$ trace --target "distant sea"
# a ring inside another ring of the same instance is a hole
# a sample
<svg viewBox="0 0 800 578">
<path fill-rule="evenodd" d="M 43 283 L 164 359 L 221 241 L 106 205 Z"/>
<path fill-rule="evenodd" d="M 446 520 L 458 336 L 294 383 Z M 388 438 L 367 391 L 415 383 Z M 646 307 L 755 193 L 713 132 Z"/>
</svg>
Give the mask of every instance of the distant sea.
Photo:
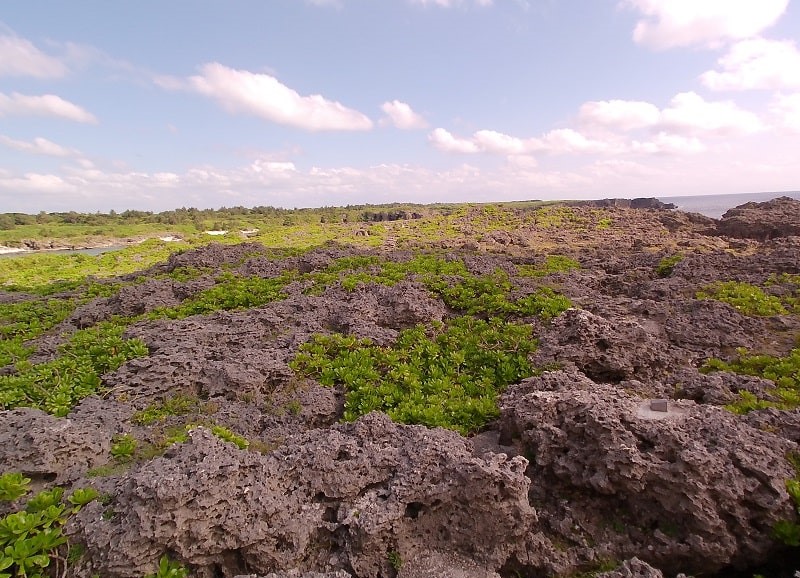
<svg viewBox="0 0 800 578">
<path fill-rule="evenodd" d="M 687 212 L 699 213 L 714 218 L 720 218 L 727 210 L 749 202 L 764 202 L 782 196 L 787 196 L 800 200 L 800 191 L 789 191 L 785 192 L 747 193 L 737 194 L 707 195 L 670 197 L 658 197 L 659 200 L 665 203 L 674 203 L 678 209 Z"/>
</svg>

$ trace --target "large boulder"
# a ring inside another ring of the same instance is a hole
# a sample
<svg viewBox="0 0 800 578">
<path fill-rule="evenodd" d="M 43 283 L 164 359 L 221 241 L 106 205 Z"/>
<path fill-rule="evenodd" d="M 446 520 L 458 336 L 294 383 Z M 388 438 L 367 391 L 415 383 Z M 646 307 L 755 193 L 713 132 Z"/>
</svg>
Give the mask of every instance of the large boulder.
<svg viewBox="0 0 800 578">
<path fill-rule="evenodd" d="M 766 562 L 779 551 L 771 530 L 779 520 L 794 518 L 795 510 L 784 483 L 796 474 L 785 456 L 798 448 L 793 442 L 747 425 L 742 419 L 718 407 L 698 405 L 691 401 L 671 402 L 667 412 L 652 411 L 648 402 L 611 386 L 597 384 L 555 371 L 564 378 L 542 377 L 542 390 L 535 391 L 536 378 L 527 381 L 523 390 L 509 389 L 502 399 L 503 424 L 507 437 L 517 437 L 532 461 L 529 473 L 533 480 L 536 508 L 544 516 L 537 500 L 556 502 L 563 496 L 573 496 L 568 509 L 575 516 L 565 530 L 584 524 L 595 529 L 612 525 L 626 538 L 619 542 L 618 556 L 637 556 L 664 570 L 713 573 L 730 565 L 744 567 Z M 569 380 L 578 381 L 573 389 L 557 385 Z M 618 519 L 600 519 L 612 511 Z M 558 520 L 547 520 L 556 528 Z"/>
</svg>

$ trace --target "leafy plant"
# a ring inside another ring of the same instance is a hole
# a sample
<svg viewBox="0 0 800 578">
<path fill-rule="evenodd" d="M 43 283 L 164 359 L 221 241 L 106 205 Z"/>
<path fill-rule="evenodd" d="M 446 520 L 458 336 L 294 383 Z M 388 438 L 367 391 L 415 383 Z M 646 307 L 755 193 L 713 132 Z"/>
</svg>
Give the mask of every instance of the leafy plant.
<svg viewBox="0 0 800 578">
<path fill-rule="evenodd" d="M 685 258 L 682 254 L 679 253 L 674 255 L 663 257 L 656 267 L 655 271 L 658 276 L 662 278 L 670 277 L 676 265 Z"/>
<path fill-rule="evenodd" d="M 132 458 L 137 447 L 137 440 L 129 434 L 123 434 L 125 435 L 115 436 L 112 440 L 112 444 L 110 452 L 113 457 L 118 460 L 125 461 Z"/>
<path fill-rule="evenodd" d="M 70 560 L 69 556 L 58 555 L 58 549 L 68 541 L 61 531 L 71 515 L 79 511 L 81 507 L 94 499 L 97 494 L 90 498 L 92 491 L 88 488 L 74 492 L 69 501 L 75 506 L 69 510 L 61 500 L 65 491 L 60 486 L 50 490 L 41 492 L 29 500 L 24 509 L 7 515 L 0 519 L 0 577 L 12 577 L 41 578 L 43 570 L 49 567 L 51 561 L 56 558 Z"/>
<path fill-rule="evenodd" d="M 738 358 L 728 362 L 714 358 L 708 359 L 701 368 L 702 372 L 706 373 L 714 371 L 728 371 L 740 374 L 761 377 L 775 382 L 775 388 L 767 392 L 771 399 L 758 398 L 755 394 L 745 391 L 739 391 L 739 400 L 725 407 L 736 413 L 743 414 L 755 409 L 764 409 L 770 407 L 781 409 L 792 409 L 800 407 L 800 348 L 795 348 L 786 357 L 777 357 L 769 355 L 752 354 L 745 349 L 738 349 Z"/>
<path fill-rule="evenodd" d="M 530 326 L 513 324 L 497 319 L 486 321 L 466 316 L 455 319 L 447 326 L 439 324 L 429 331 L 420 326 L 401 332 L 394 347 L 379 347 L 370 341 L 342 335 L 318 336 L 301 347 L 291 366 L 296 372 L 315 378 L 326 386 L 341 385 L 346 389 L 344 419 L 350 421 L 373 410 L 384 411 L 397 422 L 446 427 L 465 434 L 478 430 L 500 414 L 496 402 L 498 394 L 508 385 L 534 373 L 527 356 L 537 348 Z"/>
<path fill-rule="evenodd" d="M 27 362 L 17 363 L 17 374 L 0 375 L 0 409 L 10 409 L 21 406 L 39 408 L 57 416 L 65 416 L 75 403 L 101 389 L 102 385 L 100 376 L 117 368 L 130 359 L 148 354 L 147 346 L 139 339 L 123 339 L 124 325 L 104 322 L 93 327 L 76 332 L 66 343 L 59 347 L 57 358 L 51 361 L 34 365 Z"/>
<path fill-rule="evenodd" d="M 145 578 L 185 578 L 189 575 L 187 569 L 181 564 L 171 560 L 166 554 L 160 558 L 157 572 L 146 576 Z"/>
<path fill-rule="evenodd" d="M 150 318 L 168 317 L 174 319 L 200 314 L 205 314 L 221 310 L 230 310 L 256 307 L 286 298 L 283 288 L 296 278 L 294 273 L 285 273 L 274 278 L 251 277 L 242 277 L 229 272 L 223 272 L 217 278 L 214 286 L 195 295 L 186 300 L 177 307 L 157 309 L 150 314 Z"/>
<path fill-rule="evenodd" d="M 779 298 L 765 293 L 760 287 L 746 283 L 734 281 L 713 283 L 697 293 L 697 299 L 713 299 L 727 303 L 735 308 L 745 315 L 762 316 L 769 316 L 788 313 Z"/>
<path fill-rule="evenodd" d="M 28 486 L 32 480 L 17 472 L 6 472 L 0 476 L 0 501 L 14 501 L 24 495 L 29 491 Z"/>
</svg>

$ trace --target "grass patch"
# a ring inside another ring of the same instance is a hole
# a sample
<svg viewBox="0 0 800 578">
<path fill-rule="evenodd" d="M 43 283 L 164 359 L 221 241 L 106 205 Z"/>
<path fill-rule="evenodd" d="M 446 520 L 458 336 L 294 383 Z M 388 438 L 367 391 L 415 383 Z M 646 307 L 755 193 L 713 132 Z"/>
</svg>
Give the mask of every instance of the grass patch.
<svg viewBox="0 0 800 578">
<path fill-rule="evenodd" d="M 671 276 L 676 265 L 681 262 L 685 257 L 681 254 L 674 254 L 674 255 L 663 257 L 656 266 L 655 271 L 658 277 L 663 278 Z"/>
</svg>

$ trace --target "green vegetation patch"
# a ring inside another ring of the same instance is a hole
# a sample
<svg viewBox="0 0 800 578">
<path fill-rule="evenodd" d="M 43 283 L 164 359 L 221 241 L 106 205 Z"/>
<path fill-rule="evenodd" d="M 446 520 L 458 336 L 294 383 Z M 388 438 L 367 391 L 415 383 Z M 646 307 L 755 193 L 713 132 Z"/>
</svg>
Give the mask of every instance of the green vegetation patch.
<svg viewBox="0 0 800 578">
<path fill-rule="evenodd" d="M 507 386 L 533 374 L 534 370 L 527 357 L 538 347 L 530 326 L 510 323 L 497 319 L 486 321 L 469 317 L 460 317 L 445 325 L 436 323 L 431 330 L 420 326 L 401 332 L 396 344 L 391 347 L 377 346 L 370 341 L 342 335 L 318 336 L 301 347 L 291 366 L 298 373 L 315 379 L 327 386 L 343 386 L 346 391 L 344 420 L 351 421 L 371 411 L 384 411 L 396 422 L 448 428 L 467 434 L 480 429 L 498 416 L 497 397 Z"/>
<path fill-rule="evenodd" d="M 662 258 L 655 268 L 655 272 L 659 277 L 664 278 L 669 277 L 673 272 L 676 265 L 681 262 L 685 257 L 680 253 Z"/>
<path fill-rule="evenodd" d="M 714 358 L 708 360 L 700 370 L 705 373 L 716 371 L 728 371 L 740 374 L 760 377 L 773 381 L 776 386 L 767 393 L 772 399 L 762 399 L 749 392 L 743 391 L 739 392 L 739 400 L 725 408 L 739 414 L 743 414 L 756 409 L 763 409 L 771 407 L 779 409 L 792 409 L 800 407 L 800 348 L 795 348 L 786 357 L 777 357 L 769 355 L 750 354 L 744 349 L 738 350 L 739 358 L 729 362 Z"/>
<path fill-rule="evenodd" d="M 447 259 L 431 254 L 420 254 L 407 261 L 387 261 L 378 257 L 347 257 L 336 261 L 324 271 L 307 275 L 314 282 L 305 292 L 319 295 L 326 287 L 338 282 L 348 291 L 353 291 L 360 285 L 372 283 L 390 286 L 408 278 L 416 279 L 426 286 L 431 292 L 443 299 L 449 307 L 472 315 L 499 316 L 538 316 L 548 319 L 556 316 L 571 306 L 569 299 L 544 286 L 531 294 L 514 299 L 511 296 L 514 286 L 506 272 L 497 269 L 493 274 L 478 276 L 471 274 L 464 263 L 457 259 Z M 565 256 L 555 255 L 549 257 L 540 269 L 551 272 L 568 270 L 581 266 L 575 261 Z"/>
<path fill-rule="evenodd" d="M 74 300 L 52 299 L 45 300 L 30 300 L 0 304 L 0 367 L 24 360 L 32 353 L 33 349 L 25 345 L 25 342 L 36 338 L 62 321 L 73 312 L 75 305 Z"/>
<path fill-rule="evenodd" d="M 727 303 L 745 315 L 758 316 L 770 316 L 788 313 L 780 298 L 765 293 L 763 289 L 755 285 L 734 281 L 712 283 L 697 293 L 697 299 L 713 299 Z"/>
<path fill-rule="evenodd" d="M 66 343 L 59 347 L 59 354 L 56 359 L 35 365 L 25 361 L 17 362 L 15 374 L 0 376 L 0 409 L 10 409 L 21 406 L 38 408 L 58 416 L 65 416 L 76 403 L 101 389 L 100 375 L 115 370 L 130 359 L 148 355 L 147 347 L 140 339 L 123 339 L 124 326 L 104 322 L 92 327 L 76 332 Z"/>
<path fill-rule="evenodd" d="M 0 518 L 0 578 L 22 577 L 31 578 L 40 578 L 46 575 L 52 575 L 48 569 L 60 562 L 67 563 L 77 561 L 75 551 L 81 552 L 78 547 L 70 547 L 63 530 L 70 517 L 79 511 L 82 507 L 98 498 L 99 494 L 94 488 L 85 488 L 77 489 L 64 500 L 64 488 L 57 487 L 41 492 L 29 499 L 23 508 Z M 9 483 L 16 488 L 12 495 L 12 500 L 8 500 L 8 496 L 0 496 L 0 500 L 9 501 L 17 500 L 28 493 L 27 485 L 30 480 L 13 471 L 0 476 L 0 487 L 8 487 Z"/>
<path fill-rule="evenodd" d="M 236 275 L 230 272 L 223 272 L 217 277 L 215 285 L 189 298 L 176 307 L 155 309 L 148 317 L 153 318 L 167 317 L 174 319 L 200 314 L 205 314 L 221 310 L 229 310 L 250 308 L 281 300 L 288 296 L 282 291 L 288 284 L 298 277 L 292 271 L 273 278 L 264 278 L 256 276 L 245 277 Z"/>
</svg>

